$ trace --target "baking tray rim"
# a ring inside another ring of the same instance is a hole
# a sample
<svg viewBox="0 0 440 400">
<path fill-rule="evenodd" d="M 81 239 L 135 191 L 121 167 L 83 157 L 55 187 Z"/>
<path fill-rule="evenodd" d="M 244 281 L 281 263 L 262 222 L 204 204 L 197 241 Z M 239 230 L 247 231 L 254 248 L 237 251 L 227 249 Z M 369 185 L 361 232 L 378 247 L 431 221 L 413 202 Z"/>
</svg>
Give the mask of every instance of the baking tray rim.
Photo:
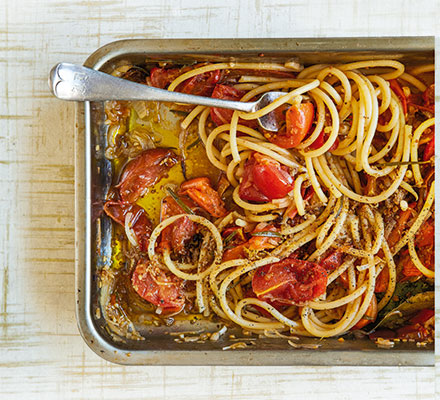
<svg viewBox="0 0 440 400">
<path fill-rule="evenodd" d="M 285 350 L 244 350 L 229 352 L 214 350 L 129 350 L 123 349 L 104 338 L 95 325 L 92 310 L 91 288 L 92 272 L 90 259 L 91 251 L 90 235 L 90 212 L 91 206 L 89 185 L 91 180 L 90 139 L 90 103 L 85 102 L 83 106 L 77 102 L 76 111 L 75 136 L 75 265 L 76 287 L 75 291 L 77 324 L 81 335 L 90 348 L 99 356 L 113 363 L 137 365 L 303 365 L 404 366 L 434 366 L 434 351 L 422 349 L 412 350 L 340 350 L 320 350 L 316 351 L 296 349 L 293 357 L 285 357 Z M 279 44 L 286 51 L 294 51 L 298 53 L 325 52 L 389 52 L 394 51 L 411 52 L 434 51 L 434 36 L 418 37 L 343 38 L 256 39 L 138 39 L 120 40 L 104 45 L 89 56 L 83 65 L 99 70 L 108 62 L 120 56 L 139 53 L 144 55 L 153 54 L 217 54 L 221 51 L 254 53 L 259 50 L 275 53 L 282 50 L 272 48 Z M 357 47 L 347 47 L 349 42 L 355 42 Z M 258 353 L 264 354 L 263 361 L 259 360 Z M 288 44 L 295 44 L 294 49 L 288 48 Z M 216 43 L 215 52 L 211 45 Z"/>
</svg>

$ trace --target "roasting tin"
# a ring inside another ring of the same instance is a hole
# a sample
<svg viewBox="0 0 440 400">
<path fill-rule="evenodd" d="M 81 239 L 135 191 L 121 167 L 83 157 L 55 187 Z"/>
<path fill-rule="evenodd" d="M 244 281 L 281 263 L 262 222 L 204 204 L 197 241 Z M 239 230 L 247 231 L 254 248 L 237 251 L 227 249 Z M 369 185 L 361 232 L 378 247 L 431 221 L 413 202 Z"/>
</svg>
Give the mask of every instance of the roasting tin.
<svg viewBox="0 0 440 400">
<path fill-rule="evenodd" d="M 243 337 L 241 331 L 230 330 L 217 342 L 208 341 L 204 343 L 176 343 L 169 332 L 203 329 L 214 331 L 219 329 L 216 324 L 199 321 L 193 324 L 176 324 L 169 327 L 138 327 L 145 340 L 140 341 L 121 338 L 111 334 L 99 309 L 100 292 L 97 272 L 111 260 L 111 223 L 100 211 L 112 179 L 111 163 L 105 159 L 106 140 L 103 103 L 86 103 L 77 106 L 76 137 L 76 311 L 79 328 L 84 339 L 94 352 L 109 361 L 122 364 L 155 365 L 366 365 L 395 366 L 399 365 L 426 366 L 434 365 L 434 347 L 432 343 L 425 348 L 417 348 L 414 343 L 396 343 L 393 349 L 378 349 L 373 341 L 366 340 L 347 340 L 340 342 L 336 339 L 302 339 L 300 343 L 319 343 L 320 347 L 316 349 L 292 348 L 284 339 L 259 339 L 246 348 L 226 351 L 221 348 L 233 344 L 228 339 L 229 334 L 236 333 L 237 337 Z M 347 62 L 368 59 L 392 58 L 409 64 L 434 62 L 434 37 L 400 37 L 393 38 L 283 39 L 227 39 L 129 40 L 114 42 L 99 49 L 86 60 L 86 66 L 107 72 L 124 63 L 155 62 L 163 61 L 181 64 L 206 61 L 217 62 L 249 61 L 256 62 L 283 62 L 294 59 L 305 64 Z"/>
</svg>

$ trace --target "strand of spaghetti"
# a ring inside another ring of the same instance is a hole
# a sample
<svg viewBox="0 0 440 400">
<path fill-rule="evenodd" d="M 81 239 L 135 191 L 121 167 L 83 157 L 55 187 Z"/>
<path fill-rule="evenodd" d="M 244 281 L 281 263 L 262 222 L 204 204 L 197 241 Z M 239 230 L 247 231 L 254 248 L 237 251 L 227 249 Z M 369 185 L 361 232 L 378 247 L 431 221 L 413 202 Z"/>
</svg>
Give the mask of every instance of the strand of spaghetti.
<svg viewBox="0 0 440 400">
<path fill-rule="evenodd" d="M 187 129 L 192 122 L 202 111 L 206 109 L 206 107 L 204 106 L 198 105 L 200 106 L 196 106 L 185 118 L 181 123 L 181 128 L 183 129 Z"/>
<path fill-rule="evenodd" d="M 340 99 L 340 102 L 336 101 L 336 102 L 339 107 L 342 103 L 342 106 L 339 112 L 339 116 L 342 121 L 346 118 L 347 113 L 349 109 L 352 96 L 351 86 L 347 77 L 346 74 L 336 67 L 331 66 L 326 68 L 319 73 L 317 77 L 321 82 L 329 75 L 336 77 L 341 83 L 344 95 L 344 100 Z"/>
<path fill-rule="evenodd" d="M 297 209 L 298 215 L 303 216 L 305 213 L 304 201 L 302 196 L 301 193 L 301 187 L 303 182 L 306 177 L 306 174 L 302 174 L 295 178 L 293 193 L 295 195 L 293 196 L 295 204 Z"/>
<path fill-rule="evenodd" d="M 361 213 L 363 213 L 374 230 L 376 238 L 369 253 L 374 255 L 378 252 L 382 245 L 384 238 L 384 223 L 381 214 L 375 210 L 374 214 L 368 205 L 364 205 L 361 210 Z"/>
<path fill-rule="evenodd" d="M 324 171 L 331 181 L 337 188 L 341 193 L 347 196 L 353 200 L 363 203 L 371 204 L 378 203 L 385 200 L 393 194 L 397 190 L 405 175 L 407 169 L 407 165 L 400 166 L 397 178 L 389 187 L 380 194 L 375 196 L 370 196 L 360 195 L 354 192 L 342 184 L 334 175 L 330 170 L 325 160 L 325 158 L 321 158 L 322 161 L 321 166 L 323 166 Z M 409 146 L 404 146 L 404 153 L 401 161 L 408 161 L 409 151 Z M 407 127 L 405 134 L 405 143 L 409 142 L 411 134 L 411 127 Z"/>
<path fill-rule="evenodd" d="M 427 268 L 426 268 L 420 260 L 417 253 L 414 242 L 414 237 L 411 237 L 408 242 L 408 247 L 411 260 L 418 270 L 425 276 L 429 278 L 433 278 L 435 277 L 435 273 L 434 271 Z"/>
<path fill-rule="evenodd" d="M 433 205 L 435 194 L 435 180 L 431 184 L 429 192 L 425 202 L 419 214 L 414 222 L 410 228 L 394 247 L 393 251 L 393 255 L 396 255 L 408 242 L 417 232 L 423 223 L 431 214 L 431 206 Z"/>
<path fill-rule="evenodd" d="M 302 141 L 295 149 L 301 150 L 306 148 L 313 143 L 314 143 L 321 133 L 323 129 L 325 121 L 325 106 L 323 101 L 322 101 L 320 96 L 315 93 L 319 92 L 323 92 L 319 88 L 311 90 L 310 94 L 315 102 L 316 106 L 316 113 L 317 115 L 315 128 L 308 138 Z"/>
<path fill-rule="evenodd" d="M 337 236 L 341 231 L 347 216 L 347 214 L 349 203 L 348 199 L 345 196 L 342 201 L 343 205 L 339 217 L 337 217 L 335 224 L 330 234 L 327 238 L 317 250 L 308 257 L 308 260 L 313 261 L 317 259 L 326 252 L 335 241 Z"/>
<path fill-rule="evenodd" d="M 422 123 L 415 129 L 411 143 L 411 161 L 415 163 L 412 164 L 412 168 L 415 181 L 417 186 L 419 187 L 423 185 L 424 181 L 421 175 L 420 168 L 419 164 L 417 164 L 418 160 L 418 150 L 420 138 L 423 133 L 429 128 L 435 124 L 435 118 L 431 118 L 426 120 Z"/>
<path fill-rule="evenodd" d="M 225 320 L 228 320 L 228 318 L 219 305 L 217 304 L 216 299 L 214 295 L 211 295 L 208 300 L 209 301 L 209 305 L 212 311 L 216 314 L 221 318 Z"/>
<path fill-rule="evenodd" d="M 238 63 L 232 62 L 230 63 L 221 63 L 206 65 L 189 71 L 181 75 L 172 81 L 168 88 L 169 91 L 174 91 L 180 83 L 184 82 L 184 81 L 197 75 L 200 75 L 204 73 L 218 70 L 229 69 L 247 69 L 283 71 L 291 71 L 290 69 L 283 66 L 283 65 L 272 63 Z"/>
<path fill-rule="evenodd" d="M 204 287 L 205 286 L 204 279 L 200 279 L 196 281 L 196 299 L 200 313 L 205 314 L 205 311 L 209 316 L 209 305 L 207 299 L 206 291 Z M 197 264 L 197 273 L 200 274 L 202 273 L 202 268 L 205 260 L 207 256 L 207 248 L 209 241 L 209 234 L 204 234 L 203 241 L 201 246 Z"/>
<path fill-rule="evenodd" d="M 317 232 L 315 231 L 306 234 L 300 233 L 298 234 L 299 238 L 295 237 L 291 239 L 288 239 L 283 243 L 272 251 L 271 254 L 278 257 L 283 258 L 290 256 L 293 252 L 300 248 L 304 245 L 312 240 L 317 236 Z"/>
<path fill-rule="evenodd" d="M 304 329 L 300 321 L 295 321 L 287 317 L 281 313 L 269 304 L 263 301 L 253 298 L 245 298 L 240 301 L 237 305 L 235 309 L 235 315 L 239 318 L 241 318 L 241 315 L 249 315 L 250 313 L 243 309 L 250 304 L 264 309 L 280 322 L 282 327 L 286 326 L 290 328 L 290 333 L 305 336 L 309 336 L 308 332 Z M 256 318 L 254 319 L 264 321 L 268 319 L 263 317 Z"/>
<path fill-rule="evenodd" d="M 241 83 L 233 85 L 234 88 L 238 90 L 249 91 L 257 88 L 261 86 L 260 85 L 255 83 Z"/>
<path fill-rule="evenodd" d="M 200 138 L 205 146 L 206 146 L 207 138 L 206 130 L 205 125 L 206 127 L 206 121 L 210 113 L 210 109 L 206 108 L 200 115 L 198 127 L 198 133 Z"/>
<path fill-rule="evenodd" d="M 285 81 L 289 79 L 285 78 L 266 77 L 262 76 L 254 76 L 244 75 L 239 78 L 238 82 L 241 83 L 258 82 L 267 83 Z"/>
<path fill-rule="evenodd" d="M 316 248 L 320 248 L 321 247 L 327 233 L 331 227 L 334 223 L 336 218 L 340 212 L 340 211 L 342 207 L 342 202 L 341 198 L 338 198 L 336 205 L 329 217 L 325 222 L 320 228 L 318 228 L 319 231 L 315 242 L 316 246 Z"/>
<path fill-rule="evenodd" d="M 342 102 L 343 102 L 342 98 L 338 92 L 336 91 L 334 87 L 327 82 L 320 79 L 321 80 L 320 89 L 326 92 L 331 97 L 338 107 L 341 106 Z"/>
<path fill-rule="evenodd" d="M 313 188 L 320 201 L 324 203 L 327 203 L 328 199 L 327 197 L 322 190 L 320 185 L 316 177 L 315 171 L 313 166 L 313 162 L 311 157 L 305 157 L 305 161 L 307 172 L 309 178 Z"/>
<path fill-rule="evenodd" d="M 411 74 L 413 75 L 417 75 L 428 72 L 432 72 L 435 71 L 435 64 L 428 64 L 426 65 L 422 65 L 415 67 L 411 69 Z"/>
<path fill-rule="evenodd" d="M 326 310 L 334 308 L 340 307 L 351 302 L 355 299 L 362 295 L 365 291 L 367 287 L 367 284 L 364 284 L 358 288 L 354 291 L 348 295 L 340 298 L 336 300 L 327 302 L 317 301 L 310 301 L 307 306 L 313 309 L 320 310 Z"/>
<path fill-rule="evenodd" d="M 321 155 L 321 156 L 312 159 L 313 163 L 313 165 L 319 176 L 321 180 L 324 184 L 336 198 L 341 198 L 342 194 L 338 189 L 332 182 L 324 171 L 321 162 L 321 158 L 325 157 Z"/>
<path fill-rule="evenodd" d="M 400 126 L 399 121 L 397 116 L 396 120 L 397 122 L 392 129 L 390 136 L 387 142 L 383 148 L 380 151 L 373 155 L 368 158 L 368 162 L 373 163 L 379 160 L 384 158 L 394 146 L 396 144 L 399 134 L 400 130 Z M 395 102 L 393 99 L 393 101 L 397 111 L 396 116 L 398 112 L 398 106 Z"/>
<path fill-rule="evenodd" d="M 380 89 L 381 99 L 381 103 L 379 107 L 379 114 L 381 114 L 387 110 L 389 108 L 391 99 L 391 90 L 389 84 L 386 80 L 379 76 L 375 75 L 371 75 L 367 78 L 371 81 L 369 82 L 375 83 L 377 84 L 379 89 Z"/>
<path fill-rule="evenodd" d="M 297 75 L 298 80 L 299 79 L 316 78 L 318 73 L 323 69 L 329 66 L 328 64 L 316 64 L 305 68 Z"/>
<path fill-rule="evenodd" d="M 278 209 L 279 208 L 275 205 L 271 203 L 261 204 L 252 204 L 244 201 L 240 198 L 239 193 L 239 186 L 238 186 L 234 189 L 233 194 L 233 199 L 234 201 L 237 205 L 245 210 L 248 210 L 253 211 L 258 213 L 262 212 L 267 211 Z"/>
<path fill-rule="evenodd" d="M 358 123 L 356 139 L 356 153 L 355 170 L 360 172 L 361 168 L 361 160 L 358 156 L 361 152 L 364 138 L 365 130 L 366 117 L 365 110 L 365 106 L 363 102 L 359 98 L 359 106 L 358 111 L 359 109 Z"/>
<path fill-rule="evenodd" d="M 427 87 L 423 82 L 411 75 L 407 73 L 404 73 L 398 77 L 401 79 L 411 84 L 423 93 L 427 88 Z"/>
<path fill-rule="evenodd" d="M 363 75 L 350 71 L 346 73 L 348 78 L 354 81 L 355 87 L 358 91 L 359 95 L 359 102 L 364 105 L 365 113 L 365 122 L 367 129 L 371 120 L 372 104 L 372 97 L 369 89 L 366 84 L 366 79 Z"/>
<path fill-rule="evenodd" d="M 227 261 L 217 265 L 214 268 L 211 272 L 209 276 L 209 281 L 210 287 L 212 291 L 216 297 L 219 297 L 219 293 L 218 286 L 216 280 L 217 276 L 222 272 L 230 268 L 236 267 L 243 266 L 249 263 L 249 260 L 245 259 L 236 259 L 228 261 Z"/>
<path fill-rule="evenodd" d="M 327 281 L 327 287 L 343 273 L 351 266 L 352 266 L 356 258 L 352 257 L 348 257 L 339 267 L 328 276 Z"/>
<path fill-rule="evenodd" d="M 350 63 L 338 66 L 341 71 L 345 71 L 356 70 L 362 68 L 383 67 L 390 67 L 395 69 L 395 71 L 387 73 L 380 75 L 383 79 L 389 80 L 398 78 L 404 72 L 404 68 L 405 68 L 403 64 L 397 61 L 391 60 L 372 60 L 370 61 L 362 61 Z"/>
<path fill-rule="evenodd" d="M 228 179 L 232 186 L 237 187 L 239 184 L 235 177 L 234 172 L 236 168 L 240 163 L 234 162 L 236 161 L 231 160 L 227 167 L 226 174 Z M 245 151 L 241 152 L 241 156 L 245 161 L 252 153 L 252 151 Z"/>
<path fill-rule="evenodd" d="M 229 132 L 229 142 L 231 149 L 232 158 L 234 162 L 240 162 L 241 158 L 238 151 L 237 140 L 237 127 L 239 118 L 239 114 L 238 111 L 234 111 L 231 120 Z"/>
<path fill-rule="evenodd" d="M 317 149 L 306 152 L 300 150 L 301 155 L 304 157 L 316 157 L 325 153 L 331 148 L 338 136 L 339 128 L 340 125 L 339 120 L 339 115 L 335 105 L 332 101 L 326 94 L 321 91 L 315 91 L 316 95 L 321 98 L 321 99 L 327 107 L 330 113 L 332 121 L 331 131 L 326 142 L 322 146 Z"/>
<path fill-rule="evenodd" d="M 301 231 L 305 229 L 309 226 L 316 220 L 316 216 L 312 215 L 311 215 L 309 216 L 308 216 L 306 221 L 303 222 L 292 227 L 285 228 L 283 225 L 280 232 L 283 235 L 291 235 Z"/>
<path fill-rule="evenodd" d="M 256 215 L 251 212 L 246 210 L 246 216 L 249 221 L 254 222 L 267 222 L 272 221 L 278 218 L 279 218 L 279 214 L 270 214 Z"/>
<path fill-rule="evenodd" d="M 249 120 L 260 118 L 265 115 L 274 110 L 278 107 L 282 105 L 291 101 L 296 97 L 309 91 L 319 86 L 320 82 L 317 80 L 315 80 L 298 88 L 278 98 L 274 101 L 268 105 L 262 108 L 257 111 L 249 113 L 241 112 L 237 112 L 242 119 Z M 247 95 L 250 93 L 248 91 Z"/>
<path fill-rule="evenodd" d="M 383 297 L 378 304 L 378 311 L 382 310 L 388 303 L 394 294 L 395 289 L 396 285 L 396 266 L 390 249 L 386 240 L 382 241 L 382 249 L 388 266 L 389 276 L 389 280 L 387 289 Z"/>
<path fill-rule="evenodd" d="M 356 147 L 356 136 L 357 128 L 359 124 L 359 105 L 357 101 L 353 98 L 351 103 L 352 115 L 352 123 L 349 131 L 345 139 L 340 142 L 337 149 L 333 150 L 333 154 L 338 155 L 344 155 L 350 153 L 354 151 Z"/>
</svg>

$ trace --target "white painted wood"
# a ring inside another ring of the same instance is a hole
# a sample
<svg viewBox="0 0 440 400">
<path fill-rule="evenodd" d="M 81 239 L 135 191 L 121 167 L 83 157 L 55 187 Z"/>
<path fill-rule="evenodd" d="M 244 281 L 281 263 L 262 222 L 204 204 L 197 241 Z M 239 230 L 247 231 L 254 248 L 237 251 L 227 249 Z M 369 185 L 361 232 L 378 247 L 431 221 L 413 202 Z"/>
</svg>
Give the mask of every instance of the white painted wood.
<svg viewBox="0 0 440 400">
<path fill-rule="evenodd" d="M 74 313 L 74 172 L 73 150 L 74 105 L 53 99 L 48 92 L 47 77 L 51 66 L 60 61 L 80 63 L 97 48 L 114 40 L 130 38 L 275 37 L 409 35 L 439 34 L 439 4 L 437 0 L 401 1 L 353 1 L 223 0 L 159 1 L 33 0 L 0 1 L 0 283 L 0 398 L 5 399 L 101 399 L 165 398 L 170 399 L 292 399 L 298 397 L 334 399 L 434 399 L 434 368 L 250 367 L 122 367 L 105 362 L 89 350 L 78 334 Z"/>
</svg>

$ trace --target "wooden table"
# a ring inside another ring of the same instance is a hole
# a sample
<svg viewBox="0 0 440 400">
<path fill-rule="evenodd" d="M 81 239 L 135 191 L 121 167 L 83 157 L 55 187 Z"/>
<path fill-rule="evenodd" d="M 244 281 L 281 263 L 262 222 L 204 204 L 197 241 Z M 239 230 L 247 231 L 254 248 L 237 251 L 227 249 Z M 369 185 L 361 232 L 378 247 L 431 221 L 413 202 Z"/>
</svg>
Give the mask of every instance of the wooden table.
<svg viewBox="0 0 440 400">
<path fill-rule="evenodd" d="M 74 309 L 74 105 L 54 99 L 48 91 L 47 78 L 51 66 L 60 61 L 80 63 L 97 48 L 113 40 L 130 38 L 211 37 L 277 37 L 399 35 L 433 35 L 439 20 L 438 1 L 399 2 L 395 1 L 332 1 L 244 0 L 239 3 L 233 0 L 153 1 L 106 1 L 62 0 L 56 1 L 4 0 L 0 4 L 0 177 L 1 182 L 0 209 L 0 398 L 5 399 L 99 399 L 169 398 L 174 399 L 293 399 L 294 395 L 330 399 L 434 399 L 434 368 L 252 367 L 125 367 L 111 364 L 99 358 L 84 344 L 77 330 Z"/>
</svg>

